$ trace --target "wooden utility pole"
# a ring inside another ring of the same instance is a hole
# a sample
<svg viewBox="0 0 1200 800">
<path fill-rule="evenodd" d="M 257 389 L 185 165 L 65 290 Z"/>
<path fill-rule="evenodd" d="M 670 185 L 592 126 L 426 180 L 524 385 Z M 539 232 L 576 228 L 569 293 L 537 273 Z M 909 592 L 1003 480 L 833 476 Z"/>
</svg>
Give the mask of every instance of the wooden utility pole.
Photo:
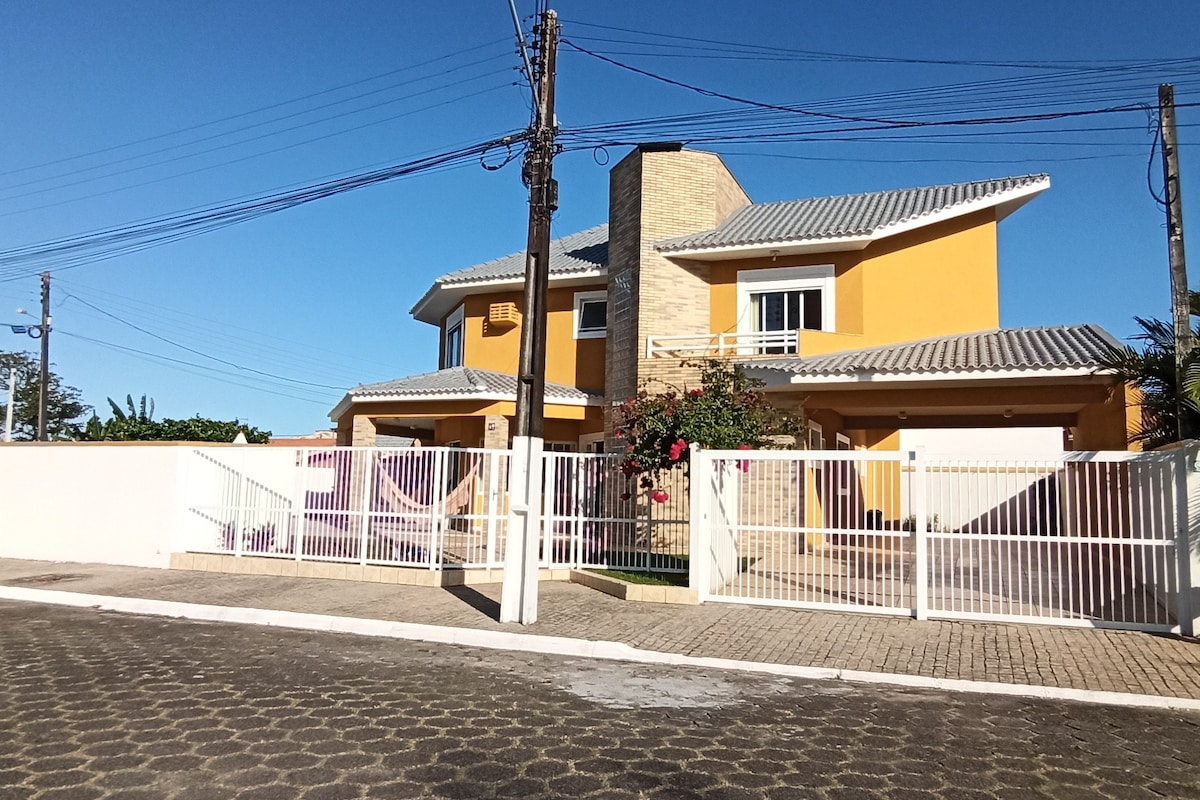
<svg viewBox="0 0 1200 800">
<path fill-rule="evenodd" d="M 1175 339 L 1177 432 L 1181 440 L 1198 432 L 1185 430 L 1183 394 L 1185 363 L 1194 346 L 1190 315 L 1190 305 L 1184 246 L 1182 205 L 1173 85 L 1163 83 L 1159 88 L 1160 127 L 1162 139 L 1165 201 L 1166 205 L 1173 320 Z"/>
<path fill-rule="evenodd" d="M 515 435 L 542 438 L 544 428 L 544 392 L 547 332 L 546 317 L 551 219 L 552 212 L 557 209 L 557 184 L 552 175 L 556 128 L 554 119 L 555 75 L 558 26 L 556 12 L 550 10 L 543 13 L 535 35 L 540 35 L 539 55 L 533 66 L 537 75 L 538 95 L 532 134 L 523 164 L 523 178 L 529 189 L 529 212 L 524 302 L 519 361 Z"/>
<path fill-rule="evenodd" d="M 45 442 L 48 438 L 49 359 L 49 337 L 51 330 L 50 295 L 50 272 L 42 272 L 41 279 L 41 312 L 40 335 L 40 363 L 37 440 Z"/>
<path fill-rule="evenodd" d="M 530 76 L 535 88 L 535 107 L 521 176 L 529 190 L 529 214 L 524 297 L 516 397 L 515 424 L 509 480 L 510 512 L 500 621 L 530 624 L 536 621 L 539 544 L 541 540 L 542 469 L 550 231 L 552 213 L 557 207 L 557 185 L 552 176 L 556 129 L 554 109 L 558 24 L 556 11 L 542 11 L 535 32 L 539 48 Z"/>
</svg>

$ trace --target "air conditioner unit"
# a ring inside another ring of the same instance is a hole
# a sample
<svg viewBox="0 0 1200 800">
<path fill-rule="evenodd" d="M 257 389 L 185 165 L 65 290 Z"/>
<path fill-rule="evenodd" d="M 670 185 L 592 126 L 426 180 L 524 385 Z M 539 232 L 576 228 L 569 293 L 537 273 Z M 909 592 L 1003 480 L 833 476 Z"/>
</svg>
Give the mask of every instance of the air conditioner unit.
<svg viewBox="0 0 1200 800">
<path fill-rule="evenodd" d="M 501 303 L 493 303 L 489 305 L 488 318 L 488 325 L 500 328 L 509 328 L 514 327 L 520 324 L 520 314 L 514 302 L 503 302 Z"/>
</svg>

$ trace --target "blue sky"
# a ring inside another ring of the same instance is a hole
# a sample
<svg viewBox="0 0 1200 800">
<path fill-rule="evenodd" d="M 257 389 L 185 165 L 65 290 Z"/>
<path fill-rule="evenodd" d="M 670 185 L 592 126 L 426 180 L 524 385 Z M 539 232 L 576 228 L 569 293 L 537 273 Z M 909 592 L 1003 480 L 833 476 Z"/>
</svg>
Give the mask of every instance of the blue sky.
<svg viewBox="0 0 1200 800">
<path fill-rule="evenodd" d="M 520 87 L 507 2 L 203 2 L 10 3 L 0 35 L 0 251 L 403 162 L 520 129 L 528 123 L 528 89 Z M 437 275 L 524 247 L 526 199 L 516 163 L 493 173 L 472 164 L 370 187 L 185 240 L 70 269 L 39 263 L 0 283 L 0 323 L 17 322 L 16 307 L 37 308 L 38 270 L 48 266 L 55 275 L 53 361 L 59 374 L 102 410 L 107 396 L 151 395 L 159 416 L 237 418 L 284 435 L 328 427 L 327 413 L 348 386 L 436 369 L 436 329 L 412 321 L 407 311 Z M 958 2 L 723 3 L 562 0 L 563 38 L 614 59 L 681 82 L 760 102 L 889 119 L 976 118 L 1156 103 L 1156 84 L 1174 81 L 1179 104 L 1200 103 L 1200 60 L 1143 67 L 1144 62 L 1196 58 L 1200 7 L 1190 2 L 998 2 L 984 6 Z M 1002 323 L 1009 326 L 1096 322 L 1122 338 L 1135 332 L 1132 316 L 1167 316 L 1170 298 L 1163 214 L 1147 186 L 1162 187 L 1146 113 L 1139 111 L 1017 125 L 821 135 L 835 123 L 792 115 L 804 137 L 698 142 L 691 146 L 721 152 L 754 200 L 765 201 L 1048 172 L 1053 187 L 1000 226 Z M 559 58 L 558 117 L 565 134 L 602 123 L 729 110 L 738 133 L 752 133 L 750 108 L 636 75 L 564 47 Z M 608 168 L 627 148 L 591 149 L 578 133 L 555 166 L 562 196 L 553 229 L 558 236 L 605 221 Z M 1180 108 L 1185 220 L 1193 243 L 1200 189 L 1196 108 Z M 670 138 L 702 138 L 713 130 L 711 122 L 670 129 Z M 0 330 L 0 348 L 35 350 L 35 341 Z M 662 138 L 643 125 L 633 138 Z"/>
</svg>

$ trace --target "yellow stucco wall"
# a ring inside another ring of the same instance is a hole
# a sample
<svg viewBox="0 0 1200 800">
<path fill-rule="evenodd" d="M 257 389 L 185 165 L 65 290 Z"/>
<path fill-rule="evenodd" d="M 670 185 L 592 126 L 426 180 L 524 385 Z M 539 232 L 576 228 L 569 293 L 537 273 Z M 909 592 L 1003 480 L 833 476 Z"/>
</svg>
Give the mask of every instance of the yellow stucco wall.
<svg viewBox="0 0 1200 800">
<path fill-rule="evenodd" d="M 873 243 L 861 251 L 716 262 L 711 265 L 710 320 L 712 332 L 737 331 L 737 272 L 747 270 L 826 265 L 834 266 L 836 333 L 802 333 L 801 354 L 826 353 L 999 327 L 999 309 L 996 219 L 993 210 L 985 210 Z"/>
<path fill-rule="evenodd" d="M 1136 430 L 1141 411 L 1140 405 L 1136 401 L 1136 392 L 1127 389 L 1123 392 L 1117 391 L 1100 401 L 1088 404 L 1078 414 L 1077 425 L 1071 429 L 1072 437 L 1071 447 L 1075 450 L 1129 450 L 1128 439 L 1131 432 Z"/>
<path fill-rule="evenodd" d="M 482 444 L 484 432 L 484 417 L 474 416 L 457 416 L 438 420 L 435 424 L 435 441 L 431 444 L 442 445 L 453 442 L 458 442 L 461 447 L 478 447 Z"/>
<path fill-rule="evenodd" d="M 600 391 L 604 388 L 605 338 L 574 340 L 574 300 L 576 292 L 605 291 L 605 284 L 550 289 L 548 296 L 548 312 L 546 381 Z M 464 302 L 464 366 L 516 375 L 519 361 L 520 326 L 501 327 L 490 325 L 487 320 L 490 306 L 495 303 L 513 303 L 520 311 L 523 307 L 523 295 L 519 292 L 493 292 L 468 296 Z M 443 338 L 445 322 L 444 318 L 442 322 Z"/>
</svg>

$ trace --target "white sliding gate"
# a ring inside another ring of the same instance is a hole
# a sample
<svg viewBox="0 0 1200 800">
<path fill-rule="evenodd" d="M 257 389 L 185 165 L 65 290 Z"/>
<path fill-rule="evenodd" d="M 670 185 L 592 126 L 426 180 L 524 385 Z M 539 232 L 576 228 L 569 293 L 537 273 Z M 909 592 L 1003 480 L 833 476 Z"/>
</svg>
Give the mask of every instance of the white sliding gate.
<svg viewBox="0 0 1200 800">
<path fill-rule="evenodd" d="M 933 617 L 1046 622 L 1176 631 L 1189 593 L 1180 591 L 1180 575 L 1187 575 L 1188 553 L 1176 551 L 1182 526 L 1180 502 L 1186 495 L 1183 451 L 1147 453 L 1066 453 L 1051 459 L 928 457 L 919 452 L 841 451 L 701 451 L 693 454 L 692 580 L 700 599 Z"/>
</svg>

